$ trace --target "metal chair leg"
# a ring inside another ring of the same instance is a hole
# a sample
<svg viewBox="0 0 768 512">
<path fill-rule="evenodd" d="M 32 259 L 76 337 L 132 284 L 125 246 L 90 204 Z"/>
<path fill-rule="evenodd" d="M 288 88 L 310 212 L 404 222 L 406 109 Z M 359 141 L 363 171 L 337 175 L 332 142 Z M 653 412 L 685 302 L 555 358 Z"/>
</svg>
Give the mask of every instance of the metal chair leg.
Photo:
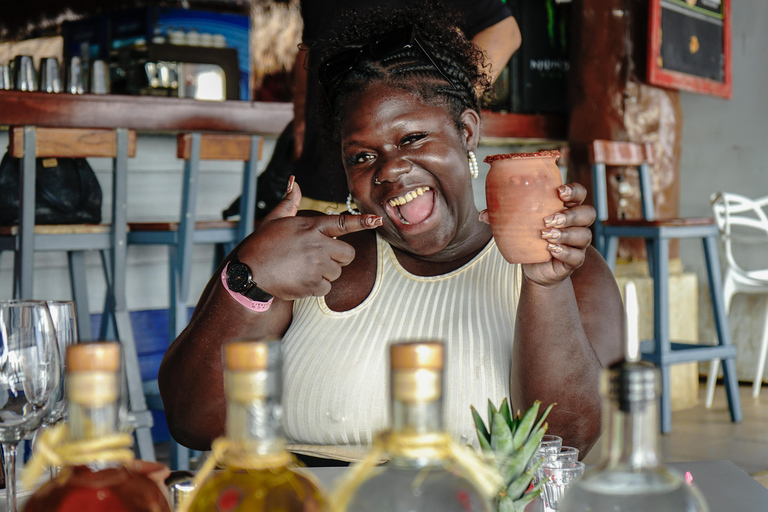
<svg viewBox="0 0 768 512">
<path fill-rule="evenodd" d="M 759 395 L 766 362 L 766 358 L 768 355 L 768 302 L 766 302 L 766 310 L 764 316 L 764 323 L 763 334 L 761 342 L 761 347 L 755 379 L 753 386 L 753 397 L 758 399 Z"/>
<path fill-rule="evenodd" d="M 732 346 L 727 312 L 724 303 L 723 290 L 719 268 L 719 260 L 716 236 L 704 238 L 703 242 L 707 272 L 709 281 L 710 295 L 712 303 L 716 330 L 718 337 L 718 345 L 723 346 Z M 742 414 L 735 362 L 732 357 L 723 361 L 723 367 L 727 397 L 732 421 L 739 423 L 742 419 Z"/>
</svg>

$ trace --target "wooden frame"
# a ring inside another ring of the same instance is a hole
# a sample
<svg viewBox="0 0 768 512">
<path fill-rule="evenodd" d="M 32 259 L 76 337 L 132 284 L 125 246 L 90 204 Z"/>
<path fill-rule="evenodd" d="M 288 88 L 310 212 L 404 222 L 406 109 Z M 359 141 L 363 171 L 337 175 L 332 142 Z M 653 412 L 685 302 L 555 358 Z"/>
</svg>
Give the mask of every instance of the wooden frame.
<svg viewBox="0 0 768 512">
<path fill-rule="evenodd" d="M 665 87 L 712 95 L 730 99 L 732 95 L 731 48 L 731 37 L 730 0 L 721 0 L 722 24 L 722 32 L 723 36 L 722 49 L 723 80 L 719 81 L 704 77 L 663 68 L 662 55 L 662 3 L 665 9 L 669 8 L 681 11 L 688 9 L 691 16 L 704 15 L 712 11 L 697 7 L 703 0 L 649 0 L 649 46 L 647 54 L 647 79 L 650 84 Z"/>
</svg>

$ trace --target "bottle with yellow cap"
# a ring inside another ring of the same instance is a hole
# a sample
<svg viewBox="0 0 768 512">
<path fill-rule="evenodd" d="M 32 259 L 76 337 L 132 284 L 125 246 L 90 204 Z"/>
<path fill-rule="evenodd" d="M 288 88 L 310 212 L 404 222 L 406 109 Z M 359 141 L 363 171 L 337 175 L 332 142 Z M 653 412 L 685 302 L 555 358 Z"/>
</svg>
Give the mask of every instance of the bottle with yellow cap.
<svg viewBox="0 0 768 512">
<path fill-rule="evenodd" d="M 36 452 L 25 468 L 24 479 L 31 487 L 42 474 L 47 465 L 62 467 L 57 476 L 45 483 L 30 497 L 25 506 L 25 512 L 169 512 L 169 504 L 158 483 L 136 470 L 130 434 L 119 432 L 120 347 L 117 342 L 80 343 L 69 347 L 66 353 L 68 413 L 68 422 L 45 431 L 37 443 Z"/>
<path fill-rule="evenodd" d="M 491 511 L 489 497 L 497 492 L 501 484 L 501 477 L 493 468 L 481 461 L 469 447 L 458 445 L 443 429 L 442 406 L 444 350 L 443 344 L 438 342 L 410 342 L 393 344 L 390 348 L 391 430 L 379 433 L 365 459 L 351 468 L 331 497 L 340 511 L 357 512 L 383 510 L 394 512 L 427 511 L 456 512 Z M 379 465 L 382 460 L 388 460 L 385 464 Z"/>
<path fill-rule="evenodd" d="M 312 475 L 295 466 L 293 459 L 287 451 L 282 429 L 280 341 L 235 341 L 224 344 L 223 353 L 225 394 L 227 403 L 226 416 L 226 436 L 214 441 L 211 455 L 197 475 L 195 489 L 190 497 L 182 501 L 179 511 L 198 512 L 219 511 L 223 512 L 294 511 L 330 511 L 329 503 L 319 484 Z M 223 466 L 224 470 L 212 472 L 217 465 Z"/>
</svg>

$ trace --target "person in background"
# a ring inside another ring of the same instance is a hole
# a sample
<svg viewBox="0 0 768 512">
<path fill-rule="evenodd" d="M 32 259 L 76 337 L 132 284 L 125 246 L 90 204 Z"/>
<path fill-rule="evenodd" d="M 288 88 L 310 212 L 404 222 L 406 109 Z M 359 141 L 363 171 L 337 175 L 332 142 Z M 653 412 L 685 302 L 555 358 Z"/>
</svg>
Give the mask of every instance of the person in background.
<svg viewBox="0 0 768 512">
<path fill-rule="evenodd" d="M 327 139 L 319 128 L 321 121 L 317 103 L 324 101 L 318 87 L 317 75 L 318 53 L 311 48 L 315 43 L 343 30 L 344 25 L 354 22 L 354 16 L 340 17 L 341 13 L 372 6 L 395 7 L 409 5 L 409 0 L 387 0 L 383 1 L 359 0 L 301 0 L 301 6 L 304 23 L 302 47 L 310 51 L 298 51 L 294 68 L 294 119 L 291 127 L 294 139 L 293 170 L 297 181 L 303 185 L 302 209 L 312 209 L 327 213 L 345 211 L 348 191 L 343 167 L 331 141 Z M 496 79 L 520 44 L 521 36 L 517 23 L 504 3 L 499 0 L 443 0 L 443 5 L 436 8 L 454 10 L 459 17 L 459 25 L 469 39 L 486 52 L 492 83 Z"/>
<path fill-rule="evenodd" d="M 444 426 L 461 443 L 476 439 L 470 409 L 510 397 L 512 410 L 525 409 L 536 400 L 557 405 L 548 418 L 549 430 L 586 455 L 600 433 L 601 407 L 598 385 L 600 369 L 623 357 L 623 307 L 615 279 L 599 253 L 590 245 L 595 209 L 583 203 L 587 190 L 575 182 L 557 189 L 565 209 L 546 218 L 542 235 L 553 257 L 550 262 L 519 265 L 506 263 L 473 200 L 471 170 L 481 131 L 479 94 L 491 88 L 481 51 L 456 30 L 456 21 L 444 12 L 415 4 L 405 9 L 378 9 L 361 16 L 326 46 L 318 73 L 322 80 L 327 132 L 343 162 L 349 191 L 361 214 L 323 215 L 313 211 L 297 215 L 303 192 L 291 179 L 285 198 L 224 261 L 204 290 L 187 328 L 170 346 L 160 367 L 159 382 L 170 431 L 178 443 L 204 450 L 223 430 L 225 416 L 220 349 L 224 341 L 241 338 L 282 339 L 284 350 L 284 426 L 294 452 L 325 459 L 357 460 L 376 434 L 387 426 L 387 349 L 394 340 L 441 339 L 446 347 Z"/>
</svg>

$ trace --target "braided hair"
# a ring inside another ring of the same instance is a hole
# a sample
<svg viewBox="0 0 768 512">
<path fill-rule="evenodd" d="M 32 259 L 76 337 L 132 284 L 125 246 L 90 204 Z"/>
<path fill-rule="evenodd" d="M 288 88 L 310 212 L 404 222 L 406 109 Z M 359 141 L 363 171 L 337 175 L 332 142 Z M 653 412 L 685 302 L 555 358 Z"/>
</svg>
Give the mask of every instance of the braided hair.
<svg viewBox="0 0 768 512">
<path fill-rule="evenodd" d="M 403 27 L 413 26 L 420 42 L 425 45 L 440 70 L 435 67 L 425 53 L 415 45 L 378 58 L 364 52 L 351 70 L 337 80 L 321 107 L 324 111 L 320 119 L 326 119 L 326 128 L 334 140 L 338 140 L 340 123 L 346 113 L 347 100 L 353 94 L 364 90 L 373 83 L 381 83 L 413 93 L 430 105 L 442 105 L 447 109 L 459 131 L 464 128 L 460 115 L 467 108 L 480 112 L 480 97 L 486 96 L 492 88 L 484 52 L 466 38 L 459 28 L 458 17 L 455 12 L 436 1 L 418 2 L 405 8 L 379 7 L 345 14 L 348 19 L 347 28 L 333 39 L 322 41 L 320 45 L 321 62 L 325 62 L 350 49 L 364 47 Z M 448 83 L 443 75 L 447 76 L 453 84 Z"/>
</svg>

